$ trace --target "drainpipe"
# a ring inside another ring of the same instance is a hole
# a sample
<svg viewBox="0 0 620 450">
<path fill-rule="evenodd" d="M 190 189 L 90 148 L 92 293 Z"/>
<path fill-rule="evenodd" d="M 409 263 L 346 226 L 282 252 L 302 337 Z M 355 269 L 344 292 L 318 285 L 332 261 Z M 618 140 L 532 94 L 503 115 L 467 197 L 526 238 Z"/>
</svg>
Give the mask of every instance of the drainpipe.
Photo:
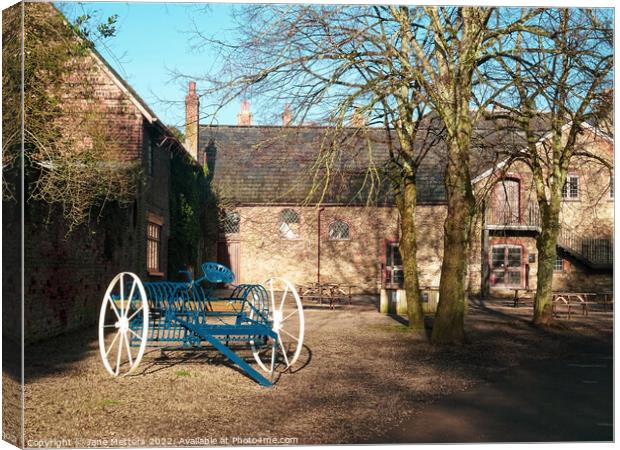
<svg viewBox="0 0 620 450">
<path fill-rule="evenodd" d="M 321 251 L 321 213 L 324 209 L 324 207 L 319 207 L 317 214 L 317 283 L 320 284 L 320 271 Z"/>
</svg>

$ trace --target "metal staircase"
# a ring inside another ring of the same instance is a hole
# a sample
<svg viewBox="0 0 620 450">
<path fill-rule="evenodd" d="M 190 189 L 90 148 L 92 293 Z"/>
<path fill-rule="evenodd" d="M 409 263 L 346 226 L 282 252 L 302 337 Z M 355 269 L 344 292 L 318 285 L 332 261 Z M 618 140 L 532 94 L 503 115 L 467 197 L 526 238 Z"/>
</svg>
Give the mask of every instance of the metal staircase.
<svg viewBox="0 0 620 450">
<path fill-rule="evenodd" d="M 607 270 L 613 269 L 613 238 L 584 238 L 576 235 L 573 231 L 562 228 L 559 235 L 557 245 L 565 252 L 586 265 L 594 269 Z"/>
</svg>

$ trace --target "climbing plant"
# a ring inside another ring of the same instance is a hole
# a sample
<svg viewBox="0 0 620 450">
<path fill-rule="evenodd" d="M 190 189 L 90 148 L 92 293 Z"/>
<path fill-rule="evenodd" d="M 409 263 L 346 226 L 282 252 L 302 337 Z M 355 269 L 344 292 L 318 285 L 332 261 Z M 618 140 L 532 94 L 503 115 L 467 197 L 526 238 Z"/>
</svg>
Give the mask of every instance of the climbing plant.
<svg viewBox="0 0 620 450">
<path fill-rule="evenodd" d="M 171 170 L 170 201 L 170 222 L 169 265 L 170 277 L 176 277 L 179 270 L 191 266 L 196 269 L 204 257 L 204 229 L 208 190 L 207 180 L 203 170 L 200 166 L 192 162 L 190 157 L 184 152 L 178 151 L 172 153 Z"/>
<path fill-rule="evenodd" d="M 116 17 L 112 16 L 99 25 L 93 24 L 89 14 L 83 14 L 71 24 L 53 5 L 46 3 L 21 3 L 3 12 L 3 162 L 3 200 L 13 199 L 20 186 L 19 179 L 23 155 L 23 166 L 25 186 L 24 198 L 29 204 L 38 203 L 59 208 L 71 229 L 88 221 L 94 211 L 100 213 L 107 203 L 130 204 L 136 196 L 140 179 L 138 164 L 124 159 L 124 139 L 103 119 L 107 111 L 94 95 L 99 66 L 93 63 L 93 40 L 114 36 Z M 22 113 L 24 118 L 24 125 L 22 130 Z M 22 110 L 22 87 L 24 92 Z"/>
</svg>

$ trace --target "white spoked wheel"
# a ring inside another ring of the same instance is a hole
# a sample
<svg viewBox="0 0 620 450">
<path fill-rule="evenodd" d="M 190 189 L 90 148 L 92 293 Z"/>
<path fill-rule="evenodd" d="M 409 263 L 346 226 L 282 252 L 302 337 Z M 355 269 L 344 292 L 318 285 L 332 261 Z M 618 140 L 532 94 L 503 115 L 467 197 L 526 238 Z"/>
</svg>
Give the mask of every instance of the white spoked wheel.
<svg viewBox="0 0 620 450">
<path fill-rule="evenodd" d="M 272 375 L 281 368 L 282 372 L 288 370 L 298 359 L 303 347 L 304 331 L 304 314 L 301 300 L 294 286 L 286 280 L 281 278 L 271 278 L 263 284 L 268 293 L 269 299 L 269 311 L 270 319 L 273 323 L 272 329 L 277 336 L 277 340 L 269 338 L 262 345 L 258 345 L 253 341 L 251 341 L 252 352 L 257 363 L 265 372 Z"/>
<path fill-rule="evenodd" d="M 138 366 L 146 348 L 149 320 L 149 310 L 146 292 L 142 283 L 137 275 L 129 272 L 122 272 L 117 275 L 108 286 L 101 306 L 99 320 L 99 346 L 101 358 L 106 369 L 114 377 L 130 375 Z"/>
</svg>

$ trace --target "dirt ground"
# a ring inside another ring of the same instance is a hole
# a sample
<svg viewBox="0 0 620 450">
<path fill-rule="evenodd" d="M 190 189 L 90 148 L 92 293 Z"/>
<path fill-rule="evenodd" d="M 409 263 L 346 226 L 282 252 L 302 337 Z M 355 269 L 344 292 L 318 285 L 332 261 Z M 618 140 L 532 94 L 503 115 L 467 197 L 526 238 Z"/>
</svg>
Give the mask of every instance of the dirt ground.
<svg viewBox="0 0 620 450">
<path fill-rule="evenodd" d="M 26 349 L 25 442 L 27 447 L 52 447 L 59 442 L 65 447 L 112 446 L 198 446 L 260 444 L 333 444 L 379 442 L 401 423 L 424 411 L 425 406 L 447 396 L 496 380 L 521 364 L 564 358 L 582 342 L 611 348 L 613 320 L 611 312 L 593 312 L 587 317 L 579 315 L 569 320 L 561 319 L 553 330 L 543 331 L 531 327 L 528 322 L 532 308 L 508 306 L 510 302 L 500 300 L 471 303 L 466 323 L 468 343 L 460 347 L 434 347 L 408 333 L 400 318 L 378 314 L 373 298 L 356 298 L 353 304 L 330 310 L 317 304 L 306 307 L 306 344 L 294 373 L 282 374 L 273 388 L 262 388 L 212 351 L 167 351 L 164 357 L 155 349 L 146 354 L 137 373 L 125 378 L 113 379 L 104 370 L 99 357 L 95 328 L 57 338 Z M 16 381 L 5 371 L 2 390 L 12 398 Z M 12 419 L 9 414 L 4 416 L 5 424 Z"/>
</svg>

